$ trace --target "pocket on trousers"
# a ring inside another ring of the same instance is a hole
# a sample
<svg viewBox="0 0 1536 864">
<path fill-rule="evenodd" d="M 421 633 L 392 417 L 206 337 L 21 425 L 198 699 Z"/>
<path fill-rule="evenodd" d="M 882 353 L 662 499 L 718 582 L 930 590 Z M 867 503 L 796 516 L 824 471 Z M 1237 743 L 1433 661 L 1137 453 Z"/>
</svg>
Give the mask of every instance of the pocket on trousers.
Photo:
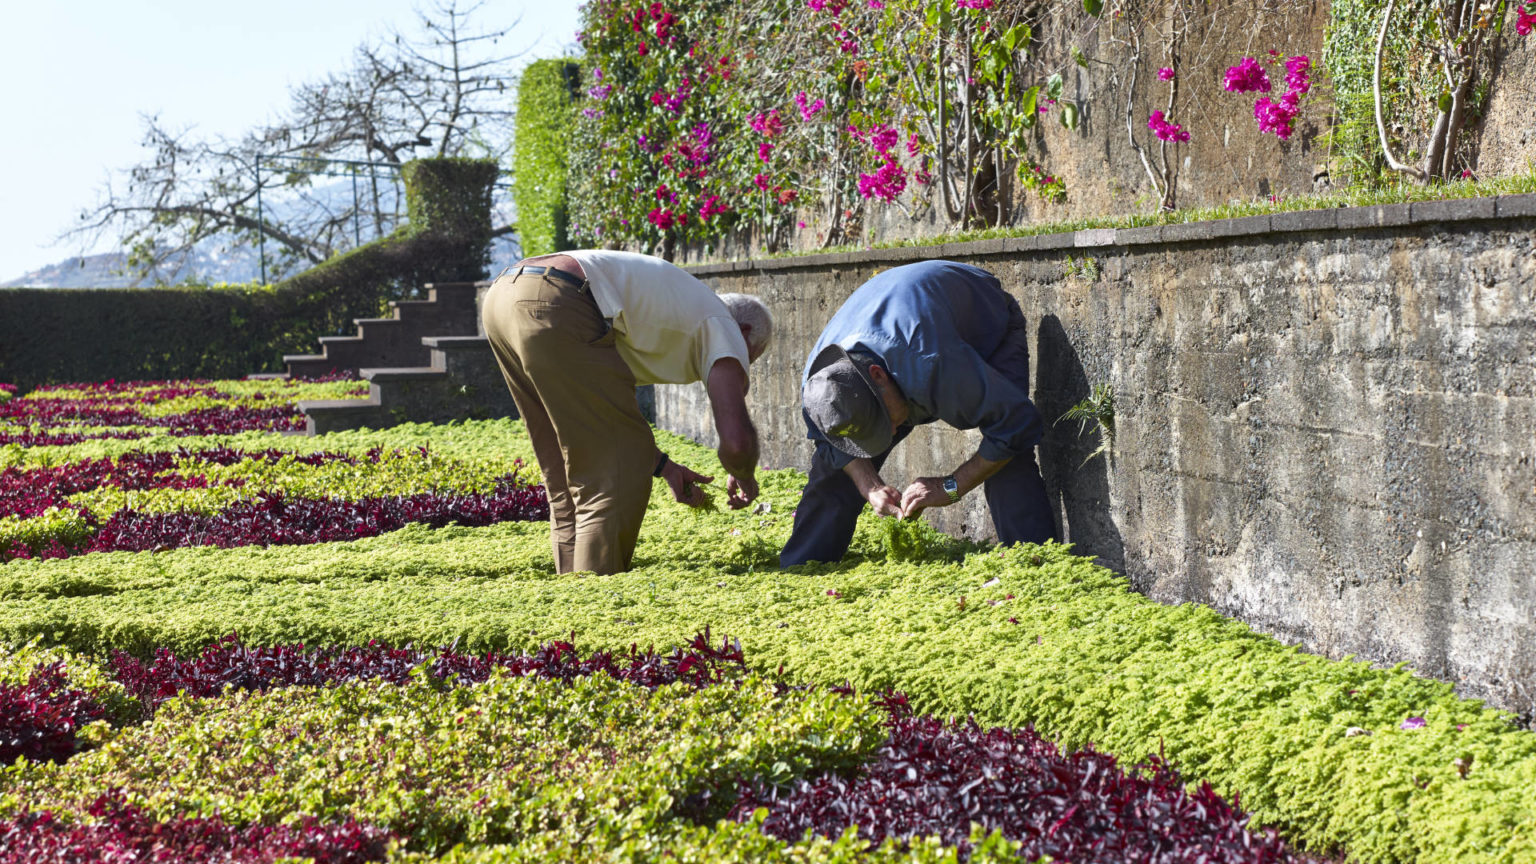
<svg viewBox="0 0 1536 864">
<path fill-rule="evenodd" d="M 559 304 L 540 300 L 519 300 L 515 302 L 519 313 L 536 322 L 546 325 L 552 325 L 556 323 L 559 317 Z"/>
<path fill-rule="evenodd" d="M 610 347 L 616 345 L 616 332 L 611 325 L 604 320 L 602 323 L 603 331 L 601 335 L 596 339 L 588 343 L 592 347 L 602 348 L 603 347 Z"/>
</svg>

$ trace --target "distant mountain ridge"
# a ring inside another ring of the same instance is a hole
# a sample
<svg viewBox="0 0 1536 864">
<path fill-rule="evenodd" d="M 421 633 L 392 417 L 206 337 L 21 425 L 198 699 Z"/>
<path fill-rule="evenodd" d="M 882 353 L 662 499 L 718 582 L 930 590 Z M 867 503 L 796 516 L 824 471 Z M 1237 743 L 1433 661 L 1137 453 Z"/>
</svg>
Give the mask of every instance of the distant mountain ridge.
<svg viewBox="0 0 1536 864">
<path fill-rule="evenodd" d="M 71 257 L 5 282 L 0 282 L 0 287 L 71 288 L 120 288 L 189 281 L 244 283 L 256 280 L 260 275 L 260 262 L 257 250 L 248 248 L 230 248 L 213 239 L 195 249 L 191 259 L 173 272 L 161 274 L 161 279 L 140 278 L 124 272 L 127 258 L 125 253 L 113 252 Z"/>
<path fill-rule="evenodd" d="M 158 282 L 172 284 L 187 281 L 199 281 L 205 283 L 246 283 L 260 279 L 260 257 L 256 248 L 225 246 L 215 237 L 195 248 L 192 260 L 176 271 L 159 279 L 138 279 L 122 272 L 126 264 L 126 255 L 119 252 L 74 256 L 0 284 L 0 288 L 21 288 L 112 289 L 154 285 Z M 500 269 L 513 263 L 521 256 L 516 236 L 502 236 L 493 240 L 490 272 L 493 277 Z"/>
</svg>

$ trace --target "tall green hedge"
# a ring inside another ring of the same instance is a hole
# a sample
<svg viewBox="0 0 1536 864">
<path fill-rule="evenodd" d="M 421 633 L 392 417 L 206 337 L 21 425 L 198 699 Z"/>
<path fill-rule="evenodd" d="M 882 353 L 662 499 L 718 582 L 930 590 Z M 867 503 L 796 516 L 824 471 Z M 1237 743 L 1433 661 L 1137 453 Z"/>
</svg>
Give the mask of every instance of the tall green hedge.
<svg viewBox="0 0 1536 864">
<path fill-rule="evenodd" d="M 408 206 L 408 222 L 390 235 L 337 256 L 273 286 L 251 289 L 0 289 L 0 379 L 27 388 L 43 383 L 108 379 L 227 378 L 280 370 L 282 354 L 316 351 L 318 337 L 352 331 L 354 318 L 381 316 L 389 303 L 428 282 L 471 281 L 487 276 L 490 236 L 490 191 L 500 173 L 496 161 L 450 158 L 415 161 L 402 167 Z"/>
<path fill-rule="evenodd" d="M 524 254 L 531 256 L 569 249 L 567 196 L 568 144 L 573 127 L 575 95 L 579 80 L 579 64 L 567 59 L 538 60 L 525 67 L 519 86 L 514 151 L 514 199 L 517 207 L 519 234 Z"/>
</svg>

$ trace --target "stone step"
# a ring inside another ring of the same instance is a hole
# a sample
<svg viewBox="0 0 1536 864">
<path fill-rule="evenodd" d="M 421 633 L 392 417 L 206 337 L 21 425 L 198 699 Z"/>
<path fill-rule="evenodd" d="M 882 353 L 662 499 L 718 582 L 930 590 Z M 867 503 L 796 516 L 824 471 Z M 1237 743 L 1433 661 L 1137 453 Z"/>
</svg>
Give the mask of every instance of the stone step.
<svg viewBox="0 0 1536 864">
<path fill-rule="evenodd" d="M 312 436 L 326 434 L 330 432 L 363 428 L 380 429 L 395 425 L 389 415 L 376 398 L 372 396 L 365 399 L 323 400 L 299 400 L 297 409 L 306 416 L 305 434 Z"/>
</svg>

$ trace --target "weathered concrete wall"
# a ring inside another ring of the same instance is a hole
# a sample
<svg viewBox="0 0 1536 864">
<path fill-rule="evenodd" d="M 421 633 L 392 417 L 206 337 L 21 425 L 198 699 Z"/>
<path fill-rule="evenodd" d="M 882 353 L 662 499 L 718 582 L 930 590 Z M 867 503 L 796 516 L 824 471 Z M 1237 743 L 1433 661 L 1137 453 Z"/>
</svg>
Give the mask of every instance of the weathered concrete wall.
<svg viewBox="0 0 1536 864">
<path fill-rule="evenodd" d="M 1049 425 L 1099 381 L 1114 386 L 1117 432 L 1112 455 L 1078 467 L 1098 443 L 1069 423 L 1049 426 L 1039 455 L 1065 537 L 1164 602 L 1200 601 L 1319 652 L 1401 662 L 1520 712 L 1536 710 L 1536 313 L 1536 195 L 1295 213 L 1207 223 L 705 266 L 693 271 L 717 288 L 763 295 L 777 315 L 776 343 L 754 367 L 751 403 L 768 467 L 807 466 L 810 451 L 798 409 L 799 375 L 817 333 L 848 294 L 877 271 L 907 261 L 941 256 L 985 266 L 1017 297 L 1030 321 L 1035 400 Z M 934 424 L 913 435 L 893 456 L 884 476 L 894 483 L 951 470 L 972 452 L 978 437 Z M 706 441 L 712 437 L 702 388 L 658 387 L 659 424 Z M 980 494 L 936 514 L 940 528 L 977 536 L 992 532 Z"/>
</svg>

